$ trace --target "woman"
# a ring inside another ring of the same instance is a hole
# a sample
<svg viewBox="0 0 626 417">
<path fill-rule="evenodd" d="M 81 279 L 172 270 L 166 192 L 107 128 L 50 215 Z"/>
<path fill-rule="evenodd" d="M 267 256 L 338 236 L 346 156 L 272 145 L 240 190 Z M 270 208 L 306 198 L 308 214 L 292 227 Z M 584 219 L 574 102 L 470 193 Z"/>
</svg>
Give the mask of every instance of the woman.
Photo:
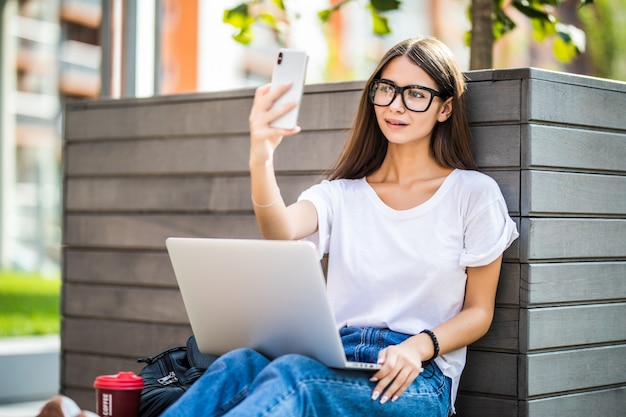
<svg viewBox="0 0 626 417">
<path fill-rule="evenodd" d="M 329 253 L 328 291 L 346 353 L 351 360 L 377 362 L 383 366 L 373 373 L 329 369 L 315 360 L 297 355 L 286 355 L 272 361 L 249 349 L 239 349 L 220 357 L 181 399 L 165 412 L 165 416 L 252 416 L 407 415 L 446 416 L 454 412 L 454 402 L 465 361 L 466 346 L 483 336 L 491 325 L 502 254 L 518 235 L 496 182 L 476 170 L 469 144 L 470 137 L 464 100 L 465 81 L 448 47 L 433 38 L 407 39 L 386 53 L 366 85 L 349 139 L 328 179 L 303 192 L 296 203 L 286 206 L 280 194 L 273 166 L 274 152 L 284 138 L 300 131 L 271 128 L 269 123 L 295 106 L 291 103 L 272 110 L 272 105 L 290 86 L 271 91 L 268 85 L 257 88 L 249 119 L 251 140 L 249 161 L 254 211 L 262 234 L 267 239 L 309 239 L 318 246 L 320 254 Z"/>
</svg>

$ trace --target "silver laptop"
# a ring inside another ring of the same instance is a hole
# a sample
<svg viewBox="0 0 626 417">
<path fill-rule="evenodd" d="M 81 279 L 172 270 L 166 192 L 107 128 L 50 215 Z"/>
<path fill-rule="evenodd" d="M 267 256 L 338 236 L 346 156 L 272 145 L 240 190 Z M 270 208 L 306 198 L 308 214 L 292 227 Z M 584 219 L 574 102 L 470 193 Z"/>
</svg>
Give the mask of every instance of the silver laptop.
<svg viewBox="0 0 626 417">
<path fill-rule="evenodd" d="M 278 241 L 246 239 L 182 238 L 171 237 L 165 241 L 191 326 L 201 352 L 219 356 L 233 349 L 244 347 L 252 348 L 272 359 L 284 354 L 297 353 L 311 357 L 330 367 L 369 370 L 381 367 L 376 364 L 347 361 L 333 315 L 327 299 L 324 277 L 317 251 L 312 243 L 303 241 Z"/>
</svg>

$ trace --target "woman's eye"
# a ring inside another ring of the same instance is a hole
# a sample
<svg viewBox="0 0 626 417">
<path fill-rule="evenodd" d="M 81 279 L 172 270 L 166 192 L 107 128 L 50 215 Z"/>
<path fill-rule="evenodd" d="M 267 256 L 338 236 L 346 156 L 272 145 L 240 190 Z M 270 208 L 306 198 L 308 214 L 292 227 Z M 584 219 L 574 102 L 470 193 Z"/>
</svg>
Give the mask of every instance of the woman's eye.
<svg viewBox="0 0 626 417">
<path fill-rule="evenodd" d="M 412 98 L 419 99 L 417 98 L 422 98 L 426 97 L 425 93 L 422 90 L 412 89 L 410 90 L 409 91 L 409 97 Z"/>
</svg>

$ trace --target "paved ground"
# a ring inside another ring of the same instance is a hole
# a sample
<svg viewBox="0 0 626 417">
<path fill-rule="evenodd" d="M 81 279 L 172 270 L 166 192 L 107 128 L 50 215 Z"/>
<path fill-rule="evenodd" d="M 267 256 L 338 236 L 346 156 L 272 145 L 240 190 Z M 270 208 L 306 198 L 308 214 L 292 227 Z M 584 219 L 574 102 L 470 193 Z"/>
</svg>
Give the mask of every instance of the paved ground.
<svg viewBox="0 0 626 417">
<path fill-rule="evenodd" d="M 0 417 L 36 417 L 44 402 L 59 391 L 60 353 L 60 340 L 58 335 L 51 336 L 0 338 L 0 369 L 3 376 L 0 380 Z"/>
</svg>

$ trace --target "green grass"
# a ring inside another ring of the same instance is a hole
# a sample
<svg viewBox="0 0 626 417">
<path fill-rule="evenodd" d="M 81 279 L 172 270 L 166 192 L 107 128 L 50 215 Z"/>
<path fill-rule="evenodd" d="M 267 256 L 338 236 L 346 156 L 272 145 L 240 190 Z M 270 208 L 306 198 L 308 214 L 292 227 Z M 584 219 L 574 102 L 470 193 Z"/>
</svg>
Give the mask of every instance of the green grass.
<svg viewBox="0 0 626 417">
<path fill-rule="evenodd" d="M 0 337 L 25 336 L 51 334 L 58 334 L 60 327 L 60 292 L 61 282 L 59 277 L 49 278 L 33 274 L 8 271 L 0 271 Z"/>
</svg>

